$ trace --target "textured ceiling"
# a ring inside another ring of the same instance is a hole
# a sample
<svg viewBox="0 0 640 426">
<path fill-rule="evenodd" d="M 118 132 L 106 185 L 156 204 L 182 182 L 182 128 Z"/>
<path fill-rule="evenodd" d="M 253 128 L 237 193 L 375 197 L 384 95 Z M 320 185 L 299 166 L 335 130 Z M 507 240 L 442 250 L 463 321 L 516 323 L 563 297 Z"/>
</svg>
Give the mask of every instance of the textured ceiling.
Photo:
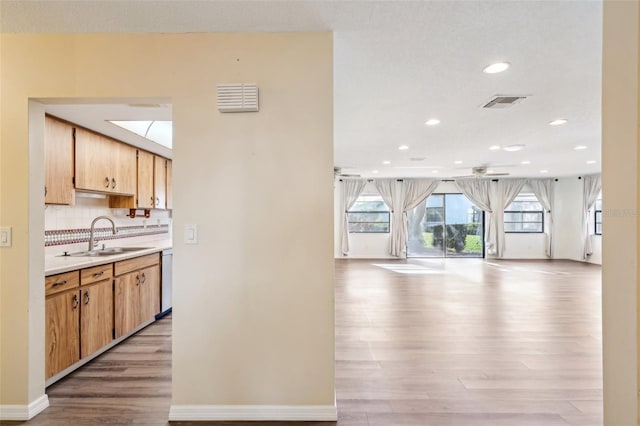
<svg viewBox="0 0 640 426">
<path fill-rule="evenodd" d="M 519 176 L 539 176 L 543 168 L 551 177 L 600 171 L 600 138 L 602 3 L 594 1 L 270 1 L 1 1 L 0 22 L 3 32 L 161 32 L 334 31 L 334 125 L 335 163 L 347 172 L 370 176 L 430 176 L 447 177 L 464 174 L 474 165 L 513 165 L 493 168 Z M 529 95 L 526 100 L 508 109 L 487 110 L 480 107 L 497 95 Z M 496 61 L 508 61 L 513 65 L 505 73 L 491 75 L 481 73 L 484 66 Z M 489 145 L 526 144 L 520 152 L 489 151 Z M 570 120 L 563 126 L 549 127 L 548 122 L 559 117 Z M 435 117 L 442 121 L 439 126 L 424 126 L 424 120 Z M 410 150 L 398 151 L 398 145 L 409 145 Z M 574 151 L 575 145 L 586 145 L 587 149 Z"/>
</svg>

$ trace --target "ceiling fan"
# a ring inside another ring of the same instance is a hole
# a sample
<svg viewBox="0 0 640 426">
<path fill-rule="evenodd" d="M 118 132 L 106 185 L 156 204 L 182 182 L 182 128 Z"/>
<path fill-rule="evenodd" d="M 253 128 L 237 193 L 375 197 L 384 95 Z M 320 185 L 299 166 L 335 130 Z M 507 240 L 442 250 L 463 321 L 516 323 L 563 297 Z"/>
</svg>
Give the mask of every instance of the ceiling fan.
<svg viewBox="0 0 640 426">
<path fill-rule="evenodd" d="M 482 165 L 478 166 L 472 167 L 471 172 L 473 174 L 461 176 L 454 176 L 454 178 L 467 178 L 472 177 L 479 178 L 486 177 L 503 176 L 507 176 L 511 174 L 507 172 L 497 172 L 489 171 L 487 165 Z M 496 165 L 495 167 L 513 167 L 510 165 Z"/>
<path fill-rule="evenodd" d="M 359 174 L 357 174 L 343 173 L 343 168 L 341 167 L 336 167 L 338 166 L 334 167 L 334 177 L 342 178 L 343 177 L 361 177 L 361 175 Z"/>
</svg>

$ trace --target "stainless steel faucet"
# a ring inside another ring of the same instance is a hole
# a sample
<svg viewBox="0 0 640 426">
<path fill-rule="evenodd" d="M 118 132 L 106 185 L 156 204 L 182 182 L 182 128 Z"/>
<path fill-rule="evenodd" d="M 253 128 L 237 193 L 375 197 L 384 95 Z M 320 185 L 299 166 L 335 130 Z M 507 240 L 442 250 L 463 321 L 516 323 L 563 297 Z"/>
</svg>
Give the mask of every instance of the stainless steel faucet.
<svg viewBox="0 0 640 426">
<path fill-rule="evenodd" d="M 90 251 L 94 250 L 94 247 L 97 240 L 95 239 L 94 235 L 94 231 L 95 223 L 101 219 L 103 219 L 107 220 L 111 223 L 113 231 L 113 235 L 116 235 L 117 232 L 115 224 L 112 219 L 106 216 L 99 216 L 92 220 L 90 230 L 90 234 L 88 250 Z"/>
</svg>

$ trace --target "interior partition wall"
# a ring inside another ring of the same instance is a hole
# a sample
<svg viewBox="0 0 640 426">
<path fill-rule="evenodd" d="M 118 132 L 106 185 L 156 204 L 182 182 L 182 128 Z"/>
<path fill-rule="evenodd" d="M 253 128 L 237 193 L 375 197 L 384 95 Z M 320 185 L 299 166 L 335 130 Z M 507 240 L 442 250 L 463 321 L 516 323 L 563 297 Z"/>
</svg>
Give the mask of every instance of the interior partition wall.
<svg viewBox="0 0 640 426">
<path fill-rule="evenodd" d="M 455 193 L 438 193 L 430 196 L 423 202 L 415 208 L 407 212 L 408 231 L 407 257 L 484 257 L 484 212 L 472 204 L 463 194 Z"/>
</svg>

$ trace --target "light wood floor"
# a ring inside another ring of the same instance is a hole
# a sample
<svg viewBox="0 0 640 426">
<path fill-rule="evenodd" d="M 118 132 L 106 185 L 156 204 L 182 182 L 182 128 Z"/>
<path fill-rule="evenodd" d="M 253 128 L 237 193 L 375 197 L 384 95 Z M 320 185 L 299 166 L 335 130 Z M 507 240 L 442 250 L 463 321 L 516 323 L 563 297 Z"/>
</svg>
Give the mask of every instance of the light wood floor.
<svg viewBox="0 0 640 426">
<path fill-rule="evenodd" d="M 407 261 L 336 260 L 336 387 L 340 426 L 461 425 L 581 425 L 602 425 L 601 318 L 600 267 L 569 261 L 484 261 L 480 259 L 414 260 Z M 166 425 L 170 402 L 171 319 L 162 319 L 47 390 L 52 406 L 27 424 L 37 426 L 117 424 Z M 222 423 L 208 422 L 190 423 L 182 422 L 178 425 L 282 425 L 278 422 Z M 331 425 L 335 423 L 310 422 L 304 425 Z"/>
</svg>

